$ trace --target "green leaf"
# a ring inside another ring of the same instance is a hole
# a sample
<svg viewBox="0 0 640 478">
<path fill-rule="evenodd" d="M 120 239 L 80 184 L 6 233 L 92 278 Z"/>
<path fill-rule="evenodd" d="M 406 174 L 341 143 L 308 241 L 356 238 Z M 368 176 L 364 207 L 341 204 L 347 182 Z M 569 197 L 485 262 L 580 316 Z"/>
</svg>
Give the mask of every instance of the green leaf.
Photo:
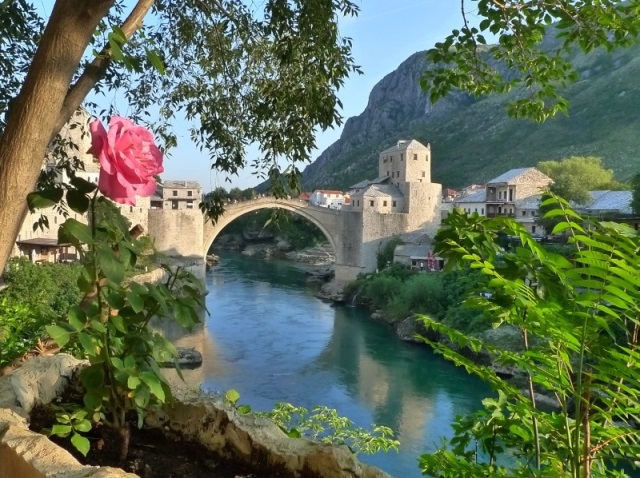
<svg viewBox="0 0 640 478">
<path fill-rule="evenodd" d="M 109 280 L 117 284 L 120 284 L 124 278 L 125 274 L 125 269 L 122 263 L 119 261 L 114 252 L 107 244 L 97 244 L 96 250 L 100 269 Z"/>
<path fill-rule="evenodd" d="M 243 415 L 246 415 L 250 413 L 251 413 L 252 409 L 250 405 L 241 405 L 237 407 L 238 414 L 239 413 Z"/>
<path fill-rule="evenodd" d="M 58 203 L 62 198 L 64 193 L 63 189 L 55 187 L 45 190 L 33 192 L 27 195 L 27 203 L 30 210 L 32 211 L 36 209 L 42 209 L 51 207 Z"/>
<path fill-rule="evenodd" d="M 89 194 L 95 191 L 97 185 L 91 182 L 90 182 L 83 178 L 76 176 L 70 180 L 71 185 L 72 185 L 80 192 L 84 194 Z"/>
<path fill-rule="evenodd" d="M 133 310 L 137 313 L 141 312 L 144 308 L 144 299 L 137 294 L 133 290 L 127 291 L 127 299 Z"/>
<path fill-rule="evenodd" d="M 98 391 L 92 390 L 84 395 L 83 402 L 85 406 L 88 410 L 96 411 L 101 409 L 102 405 L 102 394 Z"/>
<path fill-rule="evenodd" d="M 135 390 L 141 382 L 139 378 L 134 376 L 130 376 L 128 379 L 127 384 L 128 388 L 132 390 Z"/>
<path fill-rule="evenodd" d="M 76 433 L 74 433 L 71 438 L 71 442 L 77 450 L 85 456 L 86 456 L 90 449 L 90 443 L 88 439 Z"/>
<path fill-rule="evenodd" d="M 147 58 L 150 63 L 161 75 L 165 75 L 165 70 L 164 65 L 161 59 L 158 55 L 156 51 L 150 49 L 146 49 L 146 54 Z"/>
<path fill-rule="evenodd" d="M 92 426 L 90 421 L 85 419 L 78 422 L 73 425 L 74 429 L 80 432 L 84 432 L 85 433 L 91 430 Z"/>
<path fill-rule="evenodd" d="M 161 402 L 165 402 L 165 393 L 161 383 L 157 376 L 151 372 L 144 372 L 140 374 L 140 378 L 149 388 L 152 394 L 156 396 Z"/>
<path fill-rule="evenodd" d="M 58 234 L 59 243 L 70 242 L 75 245 L 80 244 L 92 244 L 93 240 L 90 227 L 74 219 L 69 218 L 61 225 Z"/>
<path fill-rule="evenodd" d="M 127 332 L 127 331 L 123 317 L 119 315 L 114 315 L 116 316 L 111 316 L 109 319 L 110 321 L 118 331 L 124 334 L 128 333 Z"/>
<path fill-rule="evenodd" d="M 239 399 L 240 395 L 235 389 L 231 389 L 226 392 L 224 397 L 227 402 L 231 404 L 235 404 Z"/>
<path fill-rule="evenodd" d="M 56 325 L 50 325 L 45 328 L 50 337 L 55 340 L 56 343 L 62 348 L 69 342 L 70 338 L 70 332 L 60 326 Z"/>
<path fill-rule="evenodd" d="M 90 201 L 89 197 L 84 193 L 75 189 L 71 189 L 67 191 L 66 197 L 67 201 L 70 208 L 74 211 L 80 214 L 84 214 L 89 209 Z"/>
<path fill-rule="evenodd" d="M 62 437 L 66 437 L 72 430 L 72 426 L 70 425 L 65 425 L 57 424 L 52 426 L 51 431 L 51 435 L 61 436 Z"/>
<path fill-rule="evenodd" d="M 82 309 L 78 306 L 73 306 L 69 308 L 68 319 L 69 324 L 76 330 L 74 331 L 79 331 L 83 329 L 85 325 L 86 321 L 86 315 Z"/>
<path fill-rule="evenodd" d="M 302 436 L 302 435 L 298 429 L 294 428 L 293 428 L 287 432 L 287 436 L 290 438 L 301 438 Z"/>
<path fill-rule="evenodd" d="M 91 336 L 87 333 L 82 331 L 78 333 L 78 338 L 83 348 L 87 355 L 91 356 L 95 356 L 97 353 L 97 348 L 96 344 Z"/>
<path fill-rule="evenodd" d="M 121 49 L 116 36 L 111 32 L 108 37 L 108 41 L 113 59 L 118 62 L 124 62 L 124 56 Z"/>
<path fill-rule="evenodd" d="M 81 371 L 80 376 L 81 381 L 87 390 L 96 390 L 101 388 L 104 382 L 104 371 L 101 363 L 98 363 L 85 368 Z"/>
</svg>

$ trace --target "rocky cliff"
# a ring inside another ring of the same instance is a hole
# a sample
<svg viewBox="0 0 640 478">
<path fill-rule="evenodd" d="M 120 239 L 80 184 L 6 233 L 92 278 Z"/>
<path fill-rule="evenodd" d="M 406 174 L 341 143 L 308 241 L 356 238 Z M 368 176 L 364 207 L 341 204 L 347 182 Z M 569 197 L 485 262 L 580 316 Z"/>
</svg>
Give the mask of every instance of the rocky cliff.
<svg viewBox="0 0 640 478">
<path fill-rule="evenodd" d="M 602 157 L 606 166 L 615 169 L 618 179 L 626 179 L 640 169 L 640 137 L 638 130 L 640 115 L 640 84 L 637 80 L 640 74 L 640 47 L 636 46 L 610 54 L 599 50 L 588 56 L 576 53 L 570 58 L 581 74 L 580 80 L 567 88 L 566 93 L 571 103 L 570 116 L 552 119 L 543 124 L 507 118 L 505 104 L 517 91 L 508 96 L 490 96 L 476 99 L 458 92 L 432 105 L 420 88 L 419 77 L 429 66 L 424 52 L 415 53 L 373 87 L 366 109 L 363 113 L 346 121 L 341 137 L 304 170 L 303 183 L 306 190 L 325 187 L 346 189 L 349 185 L 377 175 L 377 153 L 401 139 L 415 138 L 424 143 L 431 143 L 433 154 L 433 179 L 447 186 L 455 187 L 486 181 L 510 168 L 534 165 L 540 160 L 557 159 L 572 155 L 592 155 Z"/>
</svg>

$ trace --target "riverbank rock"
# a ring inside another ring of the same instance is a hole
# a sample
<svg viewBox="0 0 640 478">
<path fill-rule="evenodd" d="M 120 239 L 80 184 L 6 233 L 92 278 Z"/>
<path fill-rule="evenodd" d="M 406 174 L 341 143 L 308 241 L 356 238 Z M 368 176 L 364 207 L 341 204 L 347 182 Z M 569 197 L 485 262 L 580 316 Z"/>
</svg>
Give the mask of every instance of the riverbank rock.
<svg viewBox="0 0 640 478">
<path fill-rule="evenodd" d="M 180 367 L 189 369 L 196 368 L 200 367 L 203 360 L 202 355 L 199 351 L 194 348 L 180 347 L 176 347 L 178 354 L 177 362 Z M 158 365 L 164 368 L 175 368 L 175 362 L 171 361 L 169 362 L 164 362 Z"/>
<path fill-rule="evenodd" d="M 300 250 L 287 253 L 286 256 L 287 260 L 315 265 L 322 265 L 333 264 L 335 261 L 335 254 L 330 245 L 326 244 L 318 244 L 318 245 Z"/>
<path fill-rule="evenodd" d="M 418 334 L 427 337 L 437 339 L 437 337 L 433 337 L 433 332 L 429 330 L 424 326 L 423 322 L 419 320 L 417 315 L 413 315 L 399 322 L 398 322 L 395 328 L 396 334 L 403 341 L 407 342 L 424 344 L 423 340 L 417 337 Z"/>
<path fill-rule="evenodd" d="M 344 282 L 339 282 L 334 279 L 331 281 L 324 284 L 321 288 L 316 294 L 316 297 L 322 299 L 340 303 L 344 303 L 345 301 L 344 289 L 348 284 Z"/>
<path fill-rule="evenodd" d="M 326 267 L 311 269 L 306 272 L 307 276 L 307 282 L 313 282 L 318 283 L 327 282 L 333 279 L 335 274 L 333 267 L 328 266 Z"/>
<path fill-rule="evenodd" d="M 209 269 L 219 263 L 219 256 L 218 256 L 214 254 L 210 254 L 206 255 L 206 268 Z"/>
</svg>

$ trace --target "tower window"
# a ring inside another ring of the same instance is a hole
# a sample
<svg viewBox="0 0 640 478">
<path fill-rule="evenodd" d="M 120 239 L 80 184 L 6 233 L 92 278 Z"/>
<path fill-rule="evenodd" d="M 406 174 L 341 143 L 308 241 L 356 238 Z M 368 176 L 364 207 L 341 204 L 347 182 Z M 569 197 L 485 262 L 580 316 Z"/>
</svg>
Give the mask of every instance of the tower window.
<svg viewBox="0 0 640 478">
<path fill-rule="evenodd" d="M 424 171 L 422 171 L 421 175 L 424 179 L 426 176 L 426 172 Z"/>
<path fill-rule="evenodd" d="M 413 154 L 413 158 L 414 160 L 418 160 L 418 154 Z"/>
<path fill-rule="evenodd" d="M 395 200 L 392 202 L 392 206 L 395 207 L 396 207 L 396 203 L 397 204 Z"/>
<path fill-rule="evenodd" d="M 374 205 L 374 201 L 372 200 L 370 200 L 370 206 L 373 207 Z"/>
<path fill-rule="evenodd" d="M 400 161 L 403 161 L 403 154 L 400 154 Z"/>
<path fill-rule="evenodd" d="M 383 206 L 386 207 L 387 206 L 387 202 L 385 199 L 383 202 Z"/>
<path fill-rule="evenodd" d="M 173 192 L 172 190 L 172 195 L 175 196 L 179 195 L 178 194 L 178 193 L 175 189 Z"/>
<path fill-rule="evenodd" d="M 193 195 L 193 191 L 188 191 L 187 194 L 187 196 L 191 197 Z"/>
</svg>

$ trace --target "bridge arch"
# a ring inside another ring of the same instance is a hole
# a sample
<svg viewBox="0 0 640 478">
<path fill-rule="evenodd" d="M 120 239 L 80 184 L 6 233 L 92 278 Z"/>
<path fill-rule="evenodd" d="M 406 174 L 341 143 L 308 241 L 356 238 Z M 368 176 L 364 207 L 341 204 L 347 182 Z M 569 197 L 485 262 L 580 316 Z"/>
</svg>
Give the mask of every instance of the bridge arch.
<svg viewBox="0 0 640 478">
<path fill-rule="evenodd" d="M 265 197 L 226 205 L 224 213 L 215 224 L 208 222 L 204 225 L 203 246 L 205 257 L 216 238 L 224 228 L 234 220 L 248 213 L 263 209 L 277 208 L 293 212 L 303 217 L 318 227 L 328 240 L 334 251 L 337 263 L 341 262 L 342 248 L 340 237 L 340 215 L 339 211 L 321 207 L 312 206 L 302 200 L 294 200 L 276 199 L 272 197 Z"/>
</svg>

